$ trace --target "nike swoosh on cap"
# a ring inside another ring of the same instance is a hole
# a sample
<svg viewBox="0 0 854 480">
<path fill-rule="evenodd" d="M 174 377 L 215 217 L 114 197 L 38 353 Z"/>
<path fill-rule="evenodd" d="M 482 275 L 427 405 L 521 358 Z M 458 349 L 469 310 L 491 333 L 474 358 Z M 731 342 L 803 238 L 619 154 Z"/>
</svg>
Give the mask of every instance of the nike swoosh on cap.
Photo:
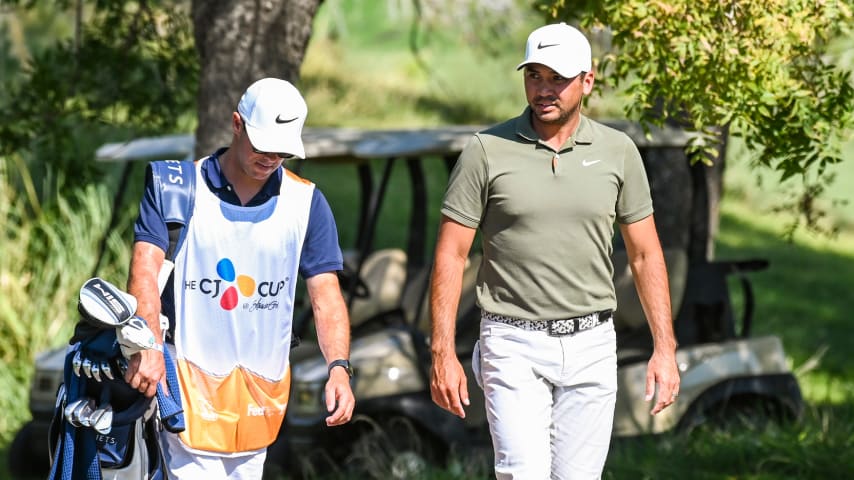
<svg viewBox="0 0 854 480">
<path fill-rule="evenodd" d="M 537 48 L 540 49 L 551 47 L 559 45 L 558 43 L 554 44 L 542 44 L 542 42 L 539 42 Z"/>
<path fill-rule="evenodd" d="M 276 123 L 279 124 L 289 123 L 294 121 L 298 119 L 300 117 L 295 117 L 291 119 L 285 120 L 281 118 L 281 115 L 278 115 L 275 120 Z"/>
</svg>

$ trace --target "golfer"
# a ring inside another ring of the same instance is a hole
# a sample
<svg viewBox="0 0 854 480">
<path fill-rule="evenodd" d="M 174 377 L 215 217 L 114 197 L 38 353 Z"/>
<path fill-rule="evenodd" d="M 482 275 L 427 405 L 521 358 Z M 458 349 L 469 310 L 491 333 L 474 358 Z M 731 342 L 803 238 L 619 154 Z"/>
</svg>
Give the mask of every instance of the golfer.
<svg viewBox="0 0 854 480">
<path fill-rule="evenodd" d="M 436 404 L 463 418 L 469 401 L 465 375 L 455 352 L 455 323 L 464 265 L 476 232 L 480 230 L 483 254 L 476 285 L 477 300 L 483 314 L 473 360 L 474 374 L 484 393 L 498 479 L 599 479 L 609 448 L 617 387 L 616 338 L 612 319 L 616 304 L 611 256 L 615 222 L 625 242 L 637 288 L 654 340 L 654 351 L 648 365 L 646 400 L 659 391 L 650 412 L 656 414 L 677 400 L 679 384 L 666 269 L 655 225 L 648 181 L 637 148 L 626 135 L 583 116 L 582 99 L 594 86 L 590 44 L 581 31 L 563 23 L 540 27 L 530 34 L 521 68 L 528 105 L 521 115 L 475 135 L 464 149 L 452 173 L 444 200 L 431 282 L 432 350 L 431 393 Z"/>
</svg>

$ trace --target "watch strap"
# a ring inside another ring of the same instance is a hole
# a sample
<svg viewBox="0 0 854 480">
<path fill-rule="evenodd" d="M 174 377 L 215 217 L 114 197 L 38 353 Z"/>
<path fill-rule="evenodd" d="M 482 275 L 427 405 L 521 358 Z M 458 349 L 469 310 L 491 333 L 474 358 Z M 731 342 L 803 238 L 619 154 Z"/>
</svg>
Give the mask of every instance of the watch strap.
<svg viewBox="0 0 854 480">
<path fill-rule="evenodd" d="M 349 361 L 345 359 L 336 359 L 329 363 L 328 368 L 328 374 L 331 374 L 332 369 L 336 367 L 340 367 L 344 368 L 348 375 L 348 376 L 353 377 L 353 370 Z"/>
</svg>

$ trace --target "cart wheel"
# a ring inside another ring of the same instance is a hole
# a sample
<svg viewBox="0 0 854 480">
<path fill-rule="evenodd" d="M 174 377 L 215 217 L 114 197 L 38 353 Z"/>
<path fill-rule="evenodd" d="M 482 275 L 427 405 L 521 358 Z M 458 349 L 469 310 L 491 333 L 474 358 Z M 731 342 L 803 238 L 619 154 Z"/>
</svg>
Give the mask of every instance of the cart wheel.
<svg viewBox="0 0 854 480">
<path fill-rule="evenodd" d="M 721 432 L 728 432 L 746 429 L 761 430 L 772 424 L 782 425 L 796 420 L 797 414 L 775 399 L 758 395 L 741 395 L 724 400 L 693 415 L 688 418 L 683 419 L 681 430 L 690 431 L 699 427 L 709 430 Z"/>
<path fill-rule="evenodd" d="M 46 438 L 40 442 L 35 436 L 35 427 L 32 422 L 27 422 L 16 435 L 11 444 L 8 451 L 8 468 L 13 479 L 21 480 L 46 477 L 49 472 L 50 463 Z M 43 448 L 35 448 L 39 443 L 43 443 Z"/>
</svg>

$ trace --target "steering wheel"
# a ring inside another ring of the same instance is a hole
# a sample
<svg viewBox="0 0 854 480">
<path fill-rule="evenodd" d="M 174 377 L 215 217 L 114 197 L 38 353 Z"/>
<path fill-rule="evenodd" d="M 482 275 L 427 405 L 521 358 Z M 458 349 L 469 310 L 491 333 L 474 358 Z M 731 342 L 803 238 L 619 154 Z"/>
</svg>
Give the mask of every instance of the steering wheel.
<svg viewBox="0 0 854 480">
<path fill-rule="evenodd" d="M 356 298 L 368 298 L 370 295 L 370 291 L 366 283 L 352 267 L 346 262 L 345 262 L 342 270 L 338 272 L 339 283 L 340 283 L 344 292 L 351 294 Z"/>
</svg>

